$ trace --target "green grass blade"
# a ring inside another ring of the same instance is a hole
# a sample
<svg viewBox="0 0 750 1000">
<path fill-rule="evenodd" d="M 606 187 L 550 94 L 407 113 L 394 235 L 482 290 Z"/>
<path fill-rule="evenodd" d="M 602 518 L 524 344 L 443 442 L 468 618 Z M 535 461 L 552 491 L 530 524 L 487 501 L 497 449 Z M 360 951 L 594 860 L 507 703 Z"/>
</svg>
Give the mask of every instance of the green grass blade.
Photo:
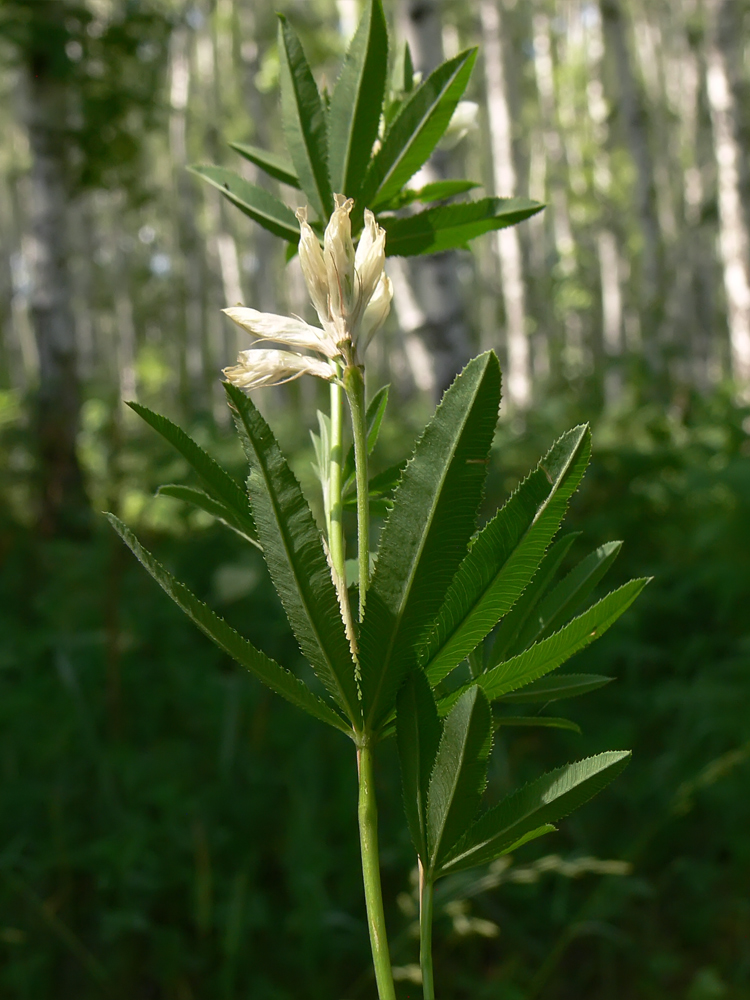
<svg viewBox="0 0 750 1000">
<path fill-rule="evenodd" d="M 563 579 L 550 593 L 541 600 L 534 614 L 529 617 L 515 644 L 514 652 L 520 652 L 535 642 L 552 634 L 574 615 L 609 569 L 622 548 L 622 542 L 614 541 L 602 545 L 580 562 Z"/>
<path fill-rule="evenodd" d="M 603 675 L 585 674 L 570 674 L 560 675 L 556 674 L 550 677 L 543 677 L 520 690 L 508 693 L 499 699 L 502 703 L 521 704 L 528 703 L 551 702 L 579 696 L 596 690 L 610 683 L 614 679 Z"/>
<path fill-rule="evenodd" d="M 174 447 L 187 461 L 199 477 L 209 494 L 230 510 L 243 534 L 257 542 L 257 534 L 251 514 L 247 496 L 243 488 L 197 444 L 179 427 L 167 418 L 135 402 L 126 404 Z"/>
<path fill-rule="evenodd" d="M 251 144 L 239 143 L 229 143 L 230 147 L 246 159 L 262 169 L 267 174 L 277 180 L 293 188 L 300 189 L 299 179 L 294 171 L 293 165 L 284 158 Z"/>
<path fill-rule="evenodd" d="M 385 91 L 388 62 L 388 43 L 386 23 L 381 0 L 368 0 L 365 11 L 347 52 L 341 73 L 333 91 L 329 111 L 329 134 L 328 138 L 330 177 L 333 191 L 356 198 L 369 163 L 378 130 Z"/>
<path fill-rule="evenodd" d="M 414 670 L 408 676 L 398 695 L 397 705 L 396 732 L 402 779 L 403 795 L 407 821 L 414 846 L 423 864 L 427 865 L 427 803 L 429 783 L 438 749 L 442 729 L 432 691 L 422 671 Z"/>
<path fill-rule="evenodd" d="M 622 771 L 629 761 L 631 754 L 625 751 L 611 751 L 570 764 L 545 775 L 508 796 L 476 821 L 443 865 L 440 874 L 448 874 L 491 862 L 506 853 L 528 834 L 547 824 L 552 823 L 568 815 L 599 792 Z"/>
<path fill-rule="evenodd" d="M 159 487 L 157 491 L 157 496 L 165 496 L 192 504 L 225 524 L 246 540 L 262 551 L 262 548 L 257 539 L 247 535 L 240 521 L 228 507 L 216 500 L 204 491 L 193 487 L 176 484 L 167 484 Z"/>
<path fill-rule="evenodd" d="M 280 77 L 282 122 L 285 139 L 300 184 L 310 203 L 323 220 L 331 215 L 334 205 L 328 170 L 327 124 L 324 105 L 298 37 L 283 15 L 279 15 L 279 28 L 278 41 L 281 73 Z"/>
<path fill-rule="evenodd" d="M 365 207 L 374 207 L 380 203 L 384 204 L 399 191 L 429 158 L 448 125 L 455 109 L 466 87 L 476 56 L 477 49 L 470 49 L 438 67 L 411 95 L 399 111 L 384 137 L 382 146 L 373 160 L 363 183 L 360 199 Z"/>
<path fill-rule="evenodd" d="M 430 873 L 435 872 L 456 842 L 460 840 L 475 817 L 486 786 L 487 765 L 492 745 L 492 715 L 486 698 L 477 686 L 472 686 L 459 699 L 445 720 L 433 771 L 430 780 L 427 805 L 427 833 Z"/>
<path fill-rule="evenodd" d="M 554 670 L 576 653 L 604 634 L 633 602 L 648 582 L 648 578 L 639 578 L 631 581 L 607 595 L 596 604 L 552 636 L 535 644 L 528 649 L 482 674 L 476 681 L 482 688 L 489 699 L 494 700 L 535 680 Z M 456 691 L 441 702 L 441 714 L 454 703 L 461 691 Z"/>
<path fill-rule="evenodd" d="M 317 526 L 297 480 L 288 465 L 268 425 L 252 402 L 236 387 L 224 384 L 239 432 L 251 464 L 248 489 L 252 510 L 268 568 L 300 647 L 321 681 L 354 725 L 360 725 L 361 713 L 355 668 L 330 571 Z"/>
<path fill-rule="evenodd" d="M 369 728 L 376 730 L 393 711 L 397 692 L 408 670 L 416 664 L 416 647 L 431 627 L 475 527 L 477 509 L 481 497 L 500 398 L 500 372 L 496 356 L 491 351 L 471 361 L 448 390 L 421 437 L 398 485 L 392 510 L 384 527 L 360 636 L 360 658 L 365 716 Z"/>
<path fill-rule="evenodd" d="M 470 241 L 485 233 L 515 225 L 536 214 L 544 208 L 542 204 L 523 198 L 496 198 L 488 197 L 477 201 L 432 207 L 413 215 L 398 218 L 382 217 L 378 220 L 386 232 L 386 252 L 388 256 L 407 256 L 443 252 L 448 250 L 467 247 Z"/>
<path fill-rule="evenodd" d="M 580 735 L 582 730 L 576 723 L 563 717 L 541 716 L 495 716 L 493 725 L 496 730 L 504 726 L 517 727 L 532 727 L 554 728 L 572 731 Z"/>
<path fill-rule="evenodd" d="M 550 450 L 502 508 L 477 536 L 453 580 L 440 613 L 437 626 L 423 655 L 422 664 L 434 686 L 462 661 L 512 608 L 526 588 L 538 586 L 534 573 L 543 581 L 550 561 L 554 562 L 556 555 L 545 556 L 545 550 L 558 529 L 567 508 L 568 501 L 583 476 L 590 454 L 590 435 L 587 426 L 580 426 L 566 433 Z M 563 547 L 558 542 L 556 547 L 562 559 Z"/>
<path fill-rule="evenodd" d="M 137 558 L 161 587 L 191 619 L 215 644 L 272 690 L 311 715 L 346 734 L 351 735 L 351 729 L 344 719 L 289 671 L 257 649 L 203 603 L 183 584 L 175 579 L 148 551 L 143 548 L 130 530 L 114 514 L 107 514 L 109 521 Z"/>
<path fill-rule="evenodd" d="M 489 668 L 508 659 L 518 651 L 517 636 L 550 586 L 564 558 L 575 540 L 580 536 L 580 532 L 573 532 L 561 537 L 551 546 L 541 562 L 539 569 L 514 605 L 501 621 L 496 631 L 488 659 Z"/>
<path fill-rule="evenodd" d="M 230 170 L 219 166 L 203 165 L 197 165 L 187 168 L 193 173 L 205 180 L 220 191 L 228 200 L 265 229 L 296 246 L 300 236 L 299 224 L 292 210 L 273 195 Z"/>
</svg>

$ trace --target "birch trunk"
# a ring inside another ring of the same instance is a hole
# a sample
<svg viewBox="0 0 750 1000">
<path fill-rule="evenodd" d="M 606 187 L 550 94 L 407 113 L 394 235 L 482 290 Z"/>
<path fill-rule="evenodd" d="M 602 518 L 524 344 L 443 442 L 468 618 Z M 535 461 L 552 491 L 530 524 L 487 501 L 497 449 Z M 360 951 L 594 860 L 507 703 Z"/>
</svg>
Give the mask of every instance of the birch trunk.
<svg viewBox="0 0 750 1000">
<path fill-rule="evenodd" d="M 394 296 L 394 302 L 405 337 L 405 346 L 415 383 L 420 387 L 426 387 L 436 398 L 446 388 L 470 357 L 471 345 L 461 286 L 457 275 L 459 257 L 455 251 L 412 259 L 396 261 L 393 270 L 397 271 L 396 282 L 401 285 L 408 280 L 413 292 L 409 309 L 401 309 L 398 298 Z M 401 13 L 403 30 L 410 47 L 415 70 L 425 78 L 444 58 L 439 6 L 436 0 L 405 0 Z M 422 172 L 425 184 L 447 176 L 449 156 L 438 149 Z"/>
<path fill-rule="evenodd" d="M 720 243 L 727 308 L 732 374 L 742 398 L 750 398 L 750 244 L 740 192 L 740 164 L 743 156 L 736 137 L 736 110 L 729 79 L 727 48 L 732 42 L 721 29 L 723 20 L 727 17 L 727 0 L 710 0 L 708 7 L 714 21 L 707 51 L 706 83 L 710 109 L 718 176 Z"/>
<path fill-rule="evenodd" d="M 35 402 L 34 425 L 39 464 L 40 507 L 38 512 L 40 532 L 47 536 L 80 536 L 87 532 L 90 512 L 76 450 L 80 406 L 75 329 L 68 261 L 66 204 L 68 200 L 66 180 L 66 90 L 64 84 L 54 76 L 46 56 L 32 53 L 26 66 L 27 94 L 27 125 L 31 155 L 29 216 L 31 272 L 30 311 L 39 361 L 39 386 Z"/>
<path fill-rule="evenodd" d="M 511 407 L 522 409 L 531 403 L 531 378 L 529 345 L 525 327 L 526 310 L 521 248 L 517 229 L 512 227 L 497 231 L 495 238 L 501 273 L 501 281 L 506 323 L 506 397 Z M 481 0 L 479 9 L 482 29 L 494 191 L 496 196 L 511 197 L 516 193 L 516 176 L 513 162 L 511 125 L 504 66 L 500 12 L 496 0 Z"/>
</svg>

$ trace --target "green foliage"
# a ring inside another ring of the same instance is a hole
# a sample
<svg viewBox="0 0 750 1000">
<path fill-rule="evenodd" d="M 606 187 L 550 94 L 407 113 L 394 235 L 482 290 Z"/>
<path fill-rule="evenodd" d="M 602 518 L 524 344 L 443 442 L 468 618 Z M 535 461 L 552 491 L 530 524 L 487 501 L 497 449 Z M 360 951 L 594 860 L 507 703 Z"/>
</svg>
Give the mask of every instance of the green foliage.
<svg viewBox="0 0 750 1000">
<path fill-rule="evenodd" d="M 442 731 L 432 690 L 423 672 L 415 669 L 407 677 L 399 692 L 397 704 L 397 741 L 401 768 L 404 805 L 412 842 L 420 858 L 424 860 L 428 858 L 427 833 L 427 814 L 428 792 Z"/>
<path fill-rule="evenodd" d="M 225 197 L 245 214 L 275 235 L 295 244 L 299 239 L 299 224 L 293 212 L 279 200 L 268 192 L 226 168 L 210 166 L 195 166 L 188 169 L 220 190 Z"/>
<path fill-rule="evenodd" d="M 251 401 L 239 390 L 227 383 L 226 390 L 241 439 L 250 463 L 248 493 L 267 565 L 301 649 L 322 682 L 357 730 L 362 717 L 356 671 L 347 639 L 336 593 L 318 529 L 297 480 L 289 468 L 269 427 Z"/>
</svg>

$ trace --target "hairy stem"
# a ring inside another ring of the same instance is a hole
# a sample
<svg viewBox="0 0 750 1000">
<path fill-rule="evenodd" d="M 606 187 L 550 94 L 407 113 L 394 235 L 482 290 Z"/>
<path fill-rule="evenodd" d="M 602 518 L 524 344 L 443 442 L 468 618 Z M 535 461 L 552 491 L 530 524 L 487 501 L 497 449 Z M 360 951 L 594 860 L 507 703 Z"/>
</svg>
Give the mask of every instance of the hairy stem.
<svg viewBox="0 0 750 1000">
<path fill-rule="evenodd" d="M 345 385 L 351 413 L 354 444 L 357 494 L 358 544 L 359 606 L 359 621 L 363 620 L 369 577 L 369 493 L 367 436 L 364 377 L 362 371 L 352 365 L 345 372 Z"/>
<path fill-rule="evenodd" d="M 358 813 L 363 877 L 370 938 L 379 1000 L 395 1000 L 395 990 L 390 960 L 384 915 L 380 874 L 377 822 L 377 808 L 374 785 L 372 747 L 368 743 L 358 748 L 359 792 Z"/>
<path fill-rule="evenodd" d="M 342 482 L 343 448 L 343 396 L 341 386 L 332 382 L 330 386 L 331 421 L 330 468 L 328 485 L 329 535 L 328 540 L 332 564 L 345 590 L 345 545 L 343 527 Z"/>
<path fill-rule="evenodd" d="M 432 935 L 434 883 L 426 877 L 420 861 L 419 866 L 420 915 L 420 963 L 422 975 L 423 1000 L 435 1000 L 432 956 Z"/>
</svg>

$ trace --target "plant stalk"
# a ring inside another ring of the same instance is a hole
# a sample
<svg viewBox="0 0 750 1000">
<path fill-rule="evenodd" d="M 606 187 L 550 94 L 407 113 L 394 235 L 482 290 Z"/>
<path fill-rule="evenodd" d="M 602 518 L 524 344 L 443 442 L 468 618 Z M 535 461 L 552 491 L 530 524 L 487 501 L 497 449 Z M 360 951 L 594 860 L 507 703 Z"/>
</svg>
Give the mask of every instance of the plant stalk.
<svg viewBox="0 0 750 1000">
<path fill-rule="evenodd" d="M 328 482 L 329 532 L 328 542 L 332 564 L 345 590 L 345 544 L 343 527 L 342 480 L 343 450 L 343 393 L 340 385 L 333 382 L 330 385 L 330 413 L 331 429 L 329 478 Z"/>
<path fill-rule="evenodd" d="M 366 744 L 358 748 L 359 793 L 358 810 L 362 866 L 366 905 L 373 960 L 379 1000 L 395 1000 L 395 990 L 390 959 L 383 906 L 378 846 L 377 811 L 373 773 L 373 753 L 371 745 Z"/>
<path fill-rule="evenodd" d="M 419 864 L 420 924 L 420 964 L 422 975 L 423 1000 L 435 1000 L 432 954 L 432 933 L 433 917 L 434 883 L 426 877 L 420 860 Z"/>
<path fill-rule="evenodd" d="M 361 369 L 351 365 L 345 372 L 345 386 L 351 413 L 355 458 L 357 501 L 358 539 L 359 613 L 359 620 L 363 621 L 367 590 L 369 583 L 369 489 L 367 436 L 364 377 Z"/>
</svg>

